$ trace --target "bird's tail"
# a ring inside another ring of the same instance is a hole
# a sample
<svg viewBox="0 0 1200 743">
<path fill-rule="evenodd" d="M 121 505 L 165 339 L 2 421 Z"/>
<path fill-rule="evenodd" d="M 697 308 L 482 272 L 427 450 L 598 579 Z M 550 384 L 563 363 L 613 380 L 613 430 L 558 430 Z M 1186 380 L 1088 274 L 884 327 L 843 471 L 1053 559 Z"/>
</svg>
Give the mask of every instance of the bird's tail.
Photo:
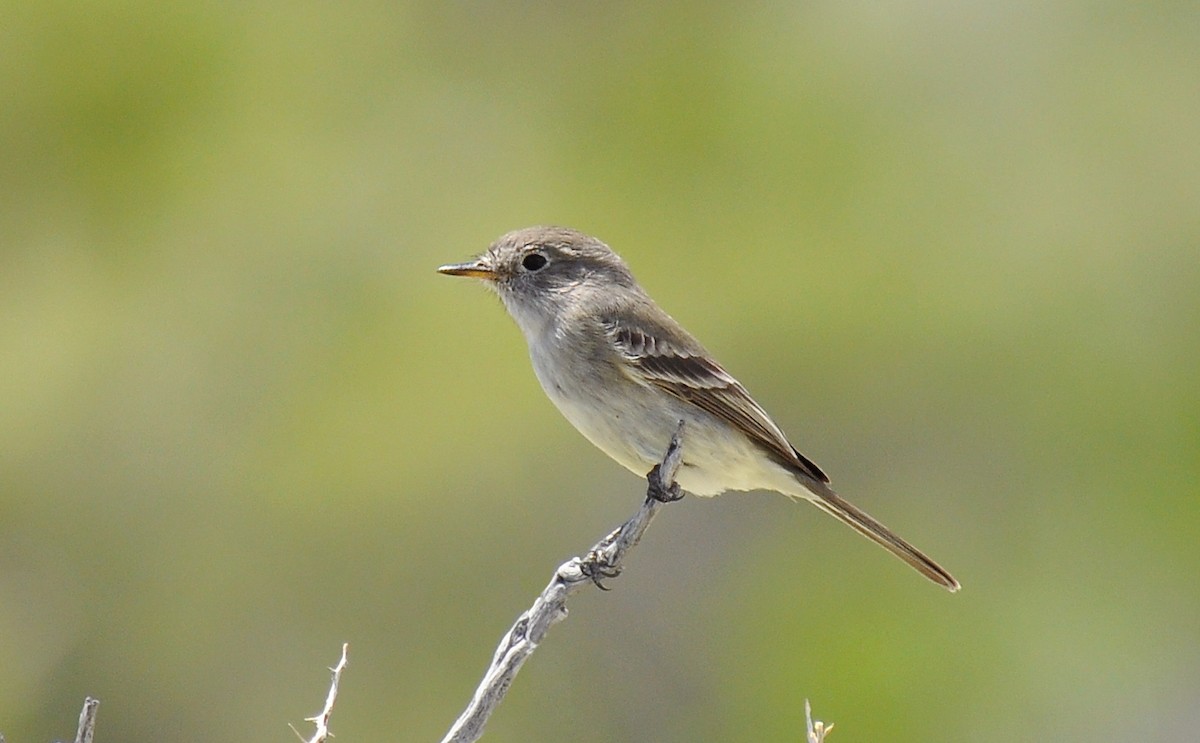
<svg viewBox="0 0 1200 743">
<path fill-rule="evenodd" d="M 814 483 L 803 496 L 812 503 L 886 549 L 930 580 L 953 592 L 960 590 L 960 584 L 951 574 L 926 555 L 869 515 L 842 498 L 826 485 Z"/>
</svg>

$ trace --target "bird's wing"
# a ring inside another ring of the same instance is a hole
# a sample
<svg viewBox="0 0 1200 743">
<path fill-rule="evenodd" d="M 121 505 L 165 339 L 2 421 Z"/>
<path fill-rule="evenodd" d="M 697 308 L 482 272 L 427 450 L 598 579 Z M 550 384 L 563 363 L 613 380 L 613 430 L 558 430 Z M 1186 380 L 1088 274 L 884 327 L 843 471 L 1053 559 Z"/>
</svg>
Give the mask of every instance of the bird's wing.
<svg viewBox="0 0 1200 743">
<path fill-rule="evenodd" d="M 818 466 L 803 455 L 790 444 L 781 430 L 739 382 L 716 362 L 679 327 L 677 332 L 684 333 L 687 347 L 664 340 L 664 328 L 655 329 L 624 317 L 605 318 L 604 326 L 614 347 L 630 364 L 634 373 L 640 379 L 731 424 L 763 449 L 774 459 L 788 468 L 796 469 L 820 483 L 828 483 L 829 479 Z"/>
<path fill-rule="evenodd" d="M 838 496 L 828 485 L 829 479 L 817 466 L 792 447 L 780 429 L 751 397 L 742 385 L 710 357 L 700 345 L 670 320 L 632 321 L 626 317 L 605 319 L 604 327 L 613 345 L 629 364 L 637 380 L 655 386 L 733 425 L 766 451 L 774 460 L 813 481 L 805 486 L 814 494 L 813 503 L 887 549 L 931 580 L 953 591 L 959 590 L 959 584 L 945 569 L 869 515 Z M 683 339 L 676 344 L 663 340 L 667 335 Z"/>
</svg>

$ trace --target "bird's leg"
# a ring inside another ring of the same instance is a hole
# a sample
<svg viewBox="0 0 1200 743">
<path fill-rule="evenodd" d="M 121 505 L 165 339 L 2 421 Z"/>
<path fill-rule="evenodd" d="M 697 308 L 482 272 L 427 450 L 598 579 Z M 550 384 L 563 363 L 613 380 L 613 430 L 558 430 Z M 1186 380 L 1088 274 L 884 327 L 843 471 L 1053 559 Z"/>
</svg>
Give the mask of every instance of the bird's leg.
<svg viewBox="0 0 1200 743">
<path fill-rule="evenodd" d="M 656 465 L 647 473 L 646 477 L 648 484 L 647 499 L 656 501 L 660 503 L 670 503 L 680 500 L 685 494 L 675 481 L 675 477 L 682 462 L 682 436 L 685 422 L 681 419 L 670 441 L 661 463 Z"/>
<path fill-rule="evenodd" d="M 578 561 L 580 572 L 602 590 L 609 590 L 602 580 L 618 577 L 621 572 L 621 563 L 627 550 L 637 543 L 659 506 L 680 500 L 686 494 L 674 480 L 675 474 L 681 464 L 682 450 L 681 436 L 684 424 L 681 420 L 661 463 L 654 466 L 647 474 L 647 497 L 637 514 L 602 540 L 583 558 Z"/>
</svg>

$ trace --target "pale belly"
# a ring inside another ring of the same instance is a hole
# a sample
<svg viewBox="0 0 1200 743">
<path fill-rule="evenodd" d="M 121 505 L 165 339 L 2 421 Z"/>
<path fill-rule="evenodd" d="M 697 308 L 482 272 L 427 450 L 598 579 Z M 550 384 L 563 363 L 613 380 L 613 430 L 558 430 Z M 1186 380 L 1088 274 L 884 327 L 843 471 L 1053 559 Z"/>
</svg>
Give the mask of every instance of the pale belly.
<svg viewBox="0 0 1200 743">
<path fill-rule="evenodd" d="M 622 380 L 619 391 L 597 384 L 573 385 L 535 363 L 535 371 L 547 395 L 568 421 L 590 441 L 620 464 L 641 477 L 663 458 L 672 436 L 683 419 L 683 462 L 676 478 L 681 488 L 696 495 L 711 496 L 730 490 L 770 489 L 794 495 L 805 495 L 804 491 L 793 476 L 766 456 L 756 445 L 707 412 L 670 396 L 661 390 Z"/>
</svg>

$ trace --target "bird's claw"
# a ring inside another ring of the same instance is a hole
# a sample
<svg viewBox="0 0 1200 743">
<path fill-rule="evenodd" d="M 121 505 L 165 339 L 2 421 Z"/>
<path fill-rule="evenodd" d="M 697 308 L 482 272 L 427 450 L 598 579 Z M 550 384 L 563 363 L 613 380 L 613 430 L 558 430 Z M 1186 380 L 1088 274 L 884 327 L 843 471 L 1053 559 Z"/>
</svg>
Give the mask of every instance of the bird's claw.
<svg viewBox="0 0 1200 743">
<path fill-rule="evenodd" d="M 592 581 L 594 585 L 601 590 L 608 591 L 609 587 L 604 584 L 602 580 L 616 578 L 621 574 L 621 567 L 609 564 L 607 555 L 594 551 L 581 561 L 579 568 L 584 577 Z"/>
<path fill-rule="evenodd" d="M 656 464 L 647 475 L 648 486 L 647 493 L 648 497 L 661 503 L 671 503 L 682 499 L 685 493 L 676 482 L 664 483 L 661 472 L 661 465 Z"/>
</svg>

